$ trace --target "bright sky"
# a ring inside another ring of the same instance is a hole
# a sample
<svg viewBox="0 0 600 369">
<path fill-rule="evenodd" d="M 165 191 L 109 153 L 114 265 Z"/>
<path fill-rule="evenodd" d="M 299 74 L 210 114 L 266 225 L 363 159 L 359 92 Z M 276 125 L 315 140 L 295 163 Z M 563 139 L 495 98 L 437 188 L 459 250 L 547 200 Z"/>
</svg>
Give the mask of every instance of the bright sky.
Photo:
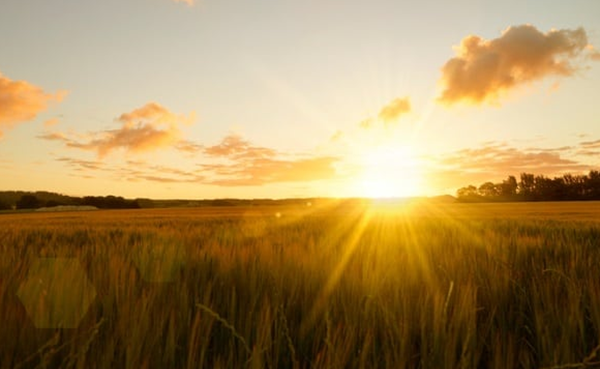
<svg viewBox="0 0 600 369">
<path fill-rule="evenodd" d="M 453 194 L 458 187 L 506 178 L 524 172 L 549 175 L 585 173 L 600 166 L 600 0 L 433 1 L 367 0 L 235 0 L 114 0 L 92 1 L 42 0 L 2 0 L 0 16 L 0 190 L 45 190 L 74 195 L 112 195 L 158 198 L 270 198 L 328 196 L 403 196 Z"/>
</svg>

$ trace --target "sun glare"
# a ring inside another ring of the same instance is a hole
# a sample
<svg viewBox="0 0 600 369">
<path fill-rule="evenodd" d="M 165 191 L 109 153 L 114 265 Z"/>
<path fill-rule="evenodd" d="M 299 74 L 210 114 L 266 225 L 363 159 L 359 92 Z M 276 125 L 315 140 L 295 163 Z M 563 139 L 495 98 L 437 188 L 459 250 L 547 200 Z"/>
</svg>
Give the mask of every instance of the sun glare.
<svg viewBox="0 0 600 369">
<path fill-rule="evenodd" d="M 361 196 L 373 198 L 407 197 L 423 195 L 422 181 L 420 171 L 420 164 L 413 151 L 409 146 L 401 146 L 397 147 L 387 146 L 375 147 L 362 155 L 362 161 L 363 171 L 357 185 Z"/>
</svg>

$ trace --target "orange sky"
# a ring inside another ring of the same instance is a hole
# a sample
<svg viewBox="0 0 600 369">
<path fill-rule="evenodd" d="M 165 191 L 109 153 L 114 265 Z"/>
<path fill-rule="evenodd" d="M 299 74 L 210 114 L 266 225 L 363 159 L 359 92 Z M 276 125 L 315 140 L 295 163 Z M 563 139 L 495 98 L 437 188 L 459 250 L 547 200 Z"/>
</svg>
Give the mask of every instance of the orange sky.
<svg viewBox="0 0 600 369">
<path fill-rule="evenodd" d="M 578 0 L 573 2 L 551 1 L 502 2 L 463 0 L 442 6 L 434 2 L 349 1 L 269 3 L 263 0 L 206 2 L 157 0 L 108 1 L 102 4 L 78 4 L 71 9 L 50 1 L 33 8 L 17 0 L 8 0 L 0 17 L 0 159 L 1 190 L 46 190 L 75 195 L 119 195 L 129 197 L 178 198 L 357 196 L 412 196 L 454 194 L 456 188 L 526 172 L 551 176 L 600 169 L 600 124 L 595 106 L 600 99 L 600 54 L 594 45 L 600 46 L 600 3 Z"/>
</svg>

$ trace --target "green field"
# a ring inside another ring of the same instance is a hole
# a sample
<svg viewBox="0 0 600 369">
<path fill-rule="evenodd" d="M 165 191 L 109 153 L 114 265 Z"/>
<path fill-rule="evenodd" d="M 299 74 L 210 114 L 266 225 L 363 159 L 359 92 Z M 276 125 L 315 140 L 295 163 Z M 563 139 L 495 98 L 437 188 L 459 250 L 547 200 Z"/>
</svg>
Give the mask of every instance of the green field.
<svg viewBox="0 0 600 369">
<path fill-rule="evenodd" d="M 600 203 L 429 204 L 385 205 L 330 203 L 320 205 L 105 211 L 62 213 L 0 214 L 0 368 L 62 367 L 93 368 L 539 368 L 547 367 L 582 368 L 600 366 Z M 64 262 L 49 266 L 51 260 Z"/>
</svg>

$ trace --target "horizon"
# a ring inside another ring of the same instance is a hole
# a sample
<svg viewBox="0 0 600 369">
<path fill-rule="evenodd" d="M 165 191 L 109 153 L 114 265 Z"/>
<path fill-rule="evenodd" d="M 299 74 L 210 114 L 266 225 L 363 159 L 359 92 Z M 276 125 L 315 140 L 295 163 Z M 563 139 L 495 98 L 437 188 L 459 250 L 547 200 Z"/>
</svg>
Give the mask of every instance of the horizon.
<svg viewBox="0 0 600 369">
<path fill-rule="evenodd" d="M 600 2 L 462 0 L 458 3 L 373 1 L 281 2 L 274 4 L 256 0 L 241 4 L 231 1 L 136 0 L 73 4 L 43 2 L 35 5 L 9 0 L 0 15 L 0 154 L 1 191 L 35 191 L 42 186 L 46 191 L 79 196 L 117 196 L 160 200 L 183 199 L 402 198 L 456 196 L 457 189 L 526 172 L 553 177 L 569 173 L 577 175 L 600 169 L 600 130 L 594 105 L 600 100 Z"/>
</svg>

